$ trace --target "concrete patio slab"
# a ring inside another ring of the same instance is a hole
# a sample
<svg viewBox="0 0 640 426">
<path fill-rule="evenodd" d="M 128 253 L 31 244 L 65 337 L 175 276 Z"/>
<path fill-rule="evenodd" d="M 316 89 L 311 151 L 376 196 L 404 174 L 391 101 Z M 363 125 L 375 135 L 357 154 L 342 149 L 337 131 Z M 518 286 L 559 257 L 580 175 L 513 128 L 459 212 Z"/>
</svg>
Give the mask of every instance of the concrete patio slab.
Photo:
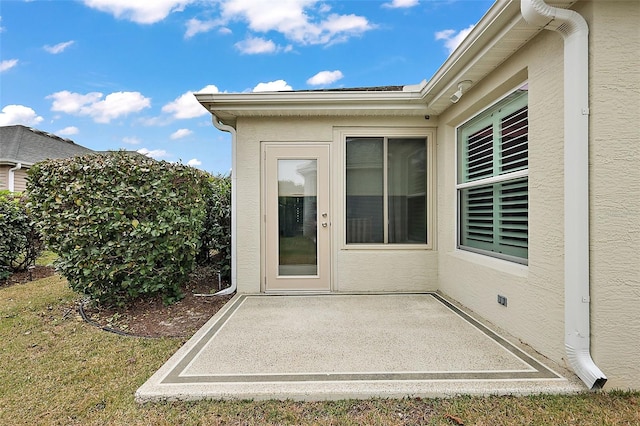
<svg viewBox="0 0 640 426">
<path fill-rule="evenodd" d="M 493 331 L 482 322 L 438 294 L 268 296 L 264 295 L 237 295 L 160 368 L 136 393 L 137 401 L 213 399 L 278 399 L 315 400 L 380 397 L 439 397 L 463 394 L 517 394 L 578 392 L 586 389 L 575 376 Z"/>
</svg>

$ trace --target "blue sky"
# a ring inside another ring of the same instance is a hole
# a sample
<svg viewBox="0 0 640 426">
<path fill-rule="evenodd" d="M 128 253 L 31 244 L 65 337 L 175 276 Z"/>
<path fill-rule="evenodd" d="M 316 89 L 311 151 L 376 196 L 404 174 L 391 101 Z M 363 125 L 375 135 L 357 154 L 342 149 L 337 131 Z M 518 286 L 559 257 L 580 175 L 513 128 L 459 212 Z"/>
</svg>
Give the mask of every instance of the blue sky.
<svg viewBox="0 0 640 426">
<path fill-rule="evenodd" d="M 379 1 L 247 0 L 5 0 L 0 3 L 0 125 L 23 124 L 65 137 L 94 150 L 135 150 L 158 159 L 187 163 L 215 174 L 230 172 L 230 136 L 213 128 L 208 113 L 195 101 L 192 92 L 246 92 L 416 84 L 430 77 L 494 2 L 483 0 L 383 0 Z"/>
</svg>

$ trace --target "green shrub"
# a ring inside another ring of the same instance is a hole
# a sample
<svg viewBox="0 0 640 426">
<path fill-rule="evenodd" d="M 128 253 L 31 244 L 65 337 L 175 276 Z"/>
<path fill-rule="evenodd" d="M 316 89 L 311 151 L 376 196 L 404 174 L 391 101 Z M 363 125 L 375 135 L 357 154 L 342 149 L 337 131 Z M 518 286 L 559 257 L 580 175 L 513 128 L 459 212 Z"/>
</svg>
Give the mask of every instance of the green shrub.
<svg viewBox="0 0 640 426">
<path fill-rule="evenodd" d="M 13 273 L 22 270 L 34 264 L 36 259 L 42 250 L 42 243 L 36 228 L 26 210 L 25 198 L 18 194 L 0 190 L 0 279 L 5 279 Z"/>
<path fill-rule="evenodd" d="M 201 236 L 202 246 L 201 250 L 198 256 L 198 263 L 212 265 L 220 271 L 222 278 L 228 280 L 231 274 L 231 179 L 227 176 L 210 177 L 206 199 L 206 214 L 203 232 Z"/>
<path fill-rule="evenodd" d="M 99 303 L 123 305 L 141 296 L 162 294 L 166 303 L 171 303 L 182 298 L 180 288 L 192 270 L 199 247 L 205 211 L 204 193 L 209 175 L 188 166 L 157 161 L 141 156 L 117 152 L 103 155 L 91 155 L 37 163 L 29 172 L 27 189 L 31 208 L 38 222 L 48 248 L 58 254 L 56 265 L 75 291 L 86 294 Z"/>
</svg>

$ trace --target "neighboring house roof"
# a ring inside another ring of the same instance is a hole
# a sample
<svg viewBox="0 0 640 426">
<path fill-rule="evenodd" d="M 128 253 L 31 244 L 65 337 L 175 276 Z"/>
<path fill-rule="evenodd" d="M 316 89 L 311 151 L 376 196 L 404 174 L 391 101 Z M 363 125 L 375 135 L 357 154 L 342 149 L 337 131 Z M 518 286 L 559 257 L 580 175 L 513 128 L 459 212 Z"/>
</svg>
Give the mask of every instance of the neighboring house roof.
<svg viewBox="0 0 640 426">
<path fill-rule="evenodd" d="M 350 91 L 394 91 L 403 91 L 404 86 L 400 85 L 394 86 L 385 86 L 369 87 L 347 88 L 340 88 L 320 89 L 298 90 L 295 92 L 327 92 Z"/>
<path fill-rule="evenodd" d="M 463 41 L 429 80 L 413 86 L 387 86 L 383 87 L 280 92 L 195 94 L 198 101 L 225 124 L 234 125 L 237 117 L 248 116 L 377 115 L 389 115 L 395 113 L 405 115 L 439 115 L 451 105 L 451 97 L 458 89 L 458 84 L 463 81 L 471 81 L 464 89 L 468 90 L 488 75 L 515 52 L 542 30 L 525 22 L 520 11 L 520 0 L 497 0 Z M 548 0 L 548 5 L 566 8 L 574 4 L 576 0 Z"/>
<path fill-rule="evenodd" d="M 15 125 L 0 127 L 0 164 L 16 164 L 21 163 L 25 166 L 30 166 L 36 163 L 47 159 L 62 158 L 92 153 L 92 150 L 76 144 L 72 140 L 63 138 L 56 135 L 21 125 Z"/>
</svg>

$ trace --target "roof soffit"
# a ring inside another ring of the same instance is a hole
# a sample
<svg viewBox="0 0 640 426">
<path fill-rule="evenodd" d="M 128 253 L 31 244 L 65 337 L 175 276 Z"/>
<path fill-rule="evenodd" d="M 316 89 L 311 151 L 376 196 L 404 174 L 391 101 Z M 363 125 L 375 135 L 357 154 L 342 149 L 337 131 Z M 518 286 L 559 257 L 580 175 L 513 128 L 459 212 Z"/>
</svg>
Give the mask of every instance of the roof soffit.
<svg viewBox="0 0 640 426">
<path fill-rule="evenodd" d="M 373 115 L 412 115 L 419 116 L 428 113 L 420 91 L 352 91 L 303 91 L 281 92 L 245 93 L 235 94 L 221 93 L 211 94 L 196 94 L 195 96 L 202 105 L 224 122 L 234 121 L 238 117 L 311 116 L 352 115 L 356 116 Z"/>
<path fill-rule="evenodd" d="M 499 66 L 542 30 L 525 22 L 520 11 L 520 0 L 498 0 L 483 17 L 468 36 L 436 72 L 423 89 L 424 98 L 432 115 L 439 115 L 453 104 L 449 99 L 458 88 L 458 83 L 467 80 L 473 82 L 466 89 L 467 91 Z M 553 6 L 566 8 L 577 2 L 574 0 L 552 0 L 547 2 Z"/>
</svg>

